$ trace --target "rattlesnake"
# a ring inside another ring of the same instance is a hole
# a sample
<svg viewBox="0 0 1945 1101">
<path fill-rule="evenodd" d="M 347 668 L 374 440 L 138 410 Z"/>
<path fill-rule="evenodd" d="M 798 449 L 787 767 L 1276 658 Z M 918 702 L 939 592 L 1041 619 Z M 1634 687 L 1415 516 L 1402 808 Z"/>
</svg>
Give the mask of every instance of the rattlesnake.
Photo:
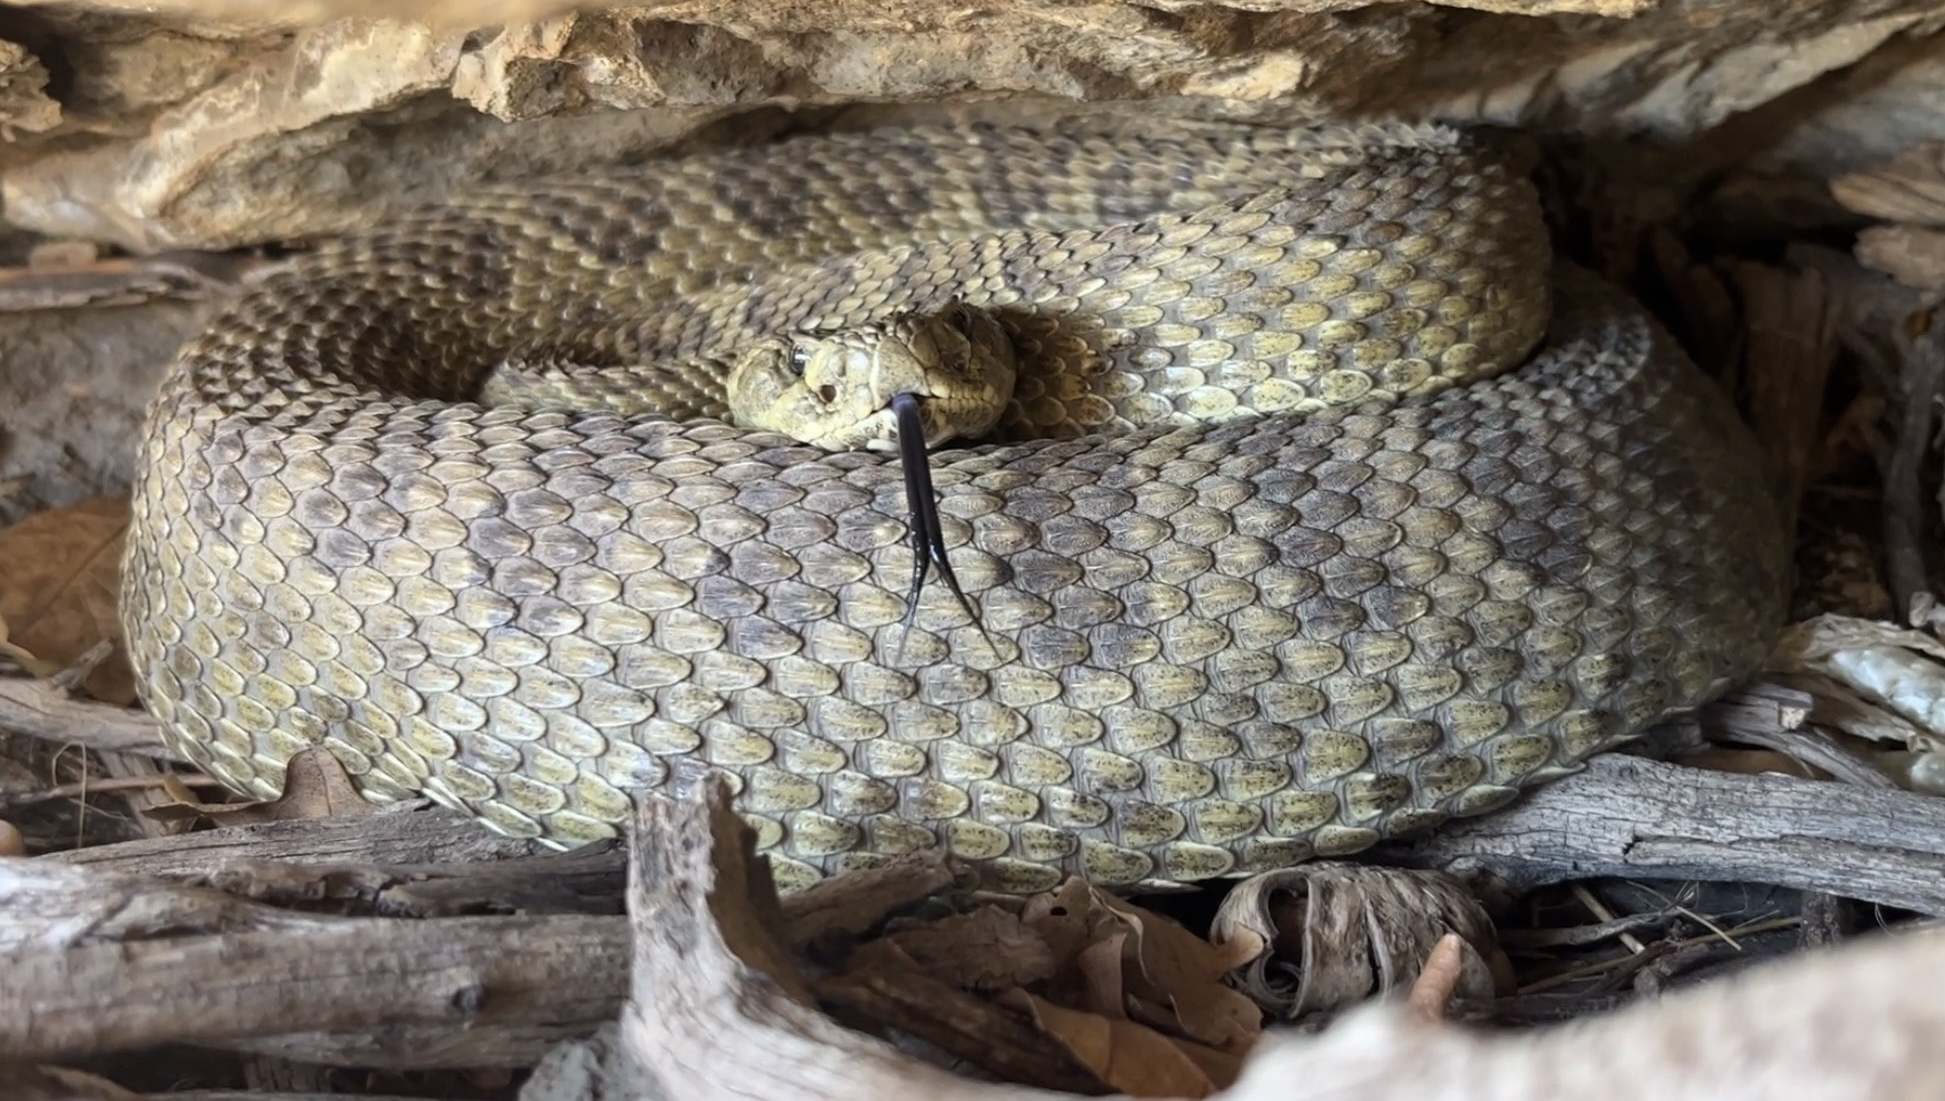
<svg viewBox="0 0 1945 1101">
<path fill-rule="evenodd" d="M 174 748 L 245 794 L 274 796 L 291 755 L 321 744 L 375 800 L 427 795 L 507 833 L 565 846 L 615 834 L 633 796 L 727 773 L 784 886 L 944 843 L 1008 890 L 1037 890 L 1075 872 L 1109 885 L 1168 885 L 1286 865 L 1486 810 L 1728 687 L 1759 663 L 1781 618 L 1787 557 L 1752 438 L 1723 396 L 1625 295 L 1552 257 L 1534 193 L 1485 139 L 1432 126 L 1265 129 L 1155 125 L 1149 129 L 912 128 L 829 135 L 552 180 L 480 187 L 321 247 L 248 288 L 180 351 L 146 423 L 125 569 L 124 622 L 142 694 Z M 760 341 L 942 310 L 956 301 L 998 320 L 1019 354 L 1017 386 L 985 441 L 957 441 L 931 458 L 943 543 L 969 608 L 933 585 L 903 626 L 912 569 L 905 488 L 895 461 L 729 424 L 728 373 Z M 480 404 L 499 380 L 528 384 L 510 404 Z"/>
</svg>

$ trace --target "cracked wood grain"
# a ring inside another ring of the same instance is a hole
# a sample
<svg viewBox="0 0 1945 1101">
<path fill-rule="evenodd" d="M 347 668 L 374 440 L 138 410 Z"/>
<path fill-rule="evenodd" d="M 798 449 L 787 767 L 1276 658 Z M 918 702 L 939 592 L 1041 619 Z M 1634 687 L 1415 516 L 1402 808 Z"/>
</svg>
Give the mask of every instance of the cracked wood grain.
<svg viewBox="0 0 1945 1101">
<path fill-rule="evenodd" d="M 1945 913 L 1945 800 L 1916 793 L 1765 775 L 1755 776 L 1684 767 L 1626 755 L 1609 755 L 1589 761 L 1584 772 L 1535 791 L 1501 812 L 1449 826 L 1432 836 L 1383 846 L 1380 859 L 1464 875 L 1484 874 L 1517 891 L 1573 879 L 1606 876 L 1766 883 L 1816 891 L 1937 915 Z"/>
</svg>

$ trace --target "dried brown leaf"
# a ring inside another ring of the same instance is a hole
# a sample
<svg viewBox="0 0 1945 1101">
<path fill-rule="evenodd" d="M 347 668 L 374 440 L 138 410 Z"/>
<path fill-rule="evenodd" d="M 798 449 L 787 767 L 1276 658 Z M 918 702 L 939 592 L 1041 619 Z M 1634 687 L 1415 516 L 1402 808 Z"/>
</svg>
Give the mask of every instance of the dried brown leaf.
<svg viewBox="0 0 1945 1101">
<path fill-rule="evenodd" d="M 228 825 L 380 814 L 384 808 L 360 797 L 341 763 L 327 749 L 308 748 L 293 756 L 287 765 L 283 793 L 275 800 L 231 803 L 209 803 L 198 801 L 188 787 L 171 775 L 161 777 L 162 788 L 176 802 L 145 812 L 162 820 L 198 817 L 221 818 Z"/>
<path fill-rule="evenodd" d="M 1112 1017 L 1126 1017 L 1125 997 L 1126 993 L 1123 978 L 1128 931 L 1116 929 L 1091 943 L 1078 954 L 1075 961 L 1079 979 L 1078 1008 Z"/>
<path fill-rule="evenodd" d="M 1218 948 L 1173 920 L 1104 894 L 1101 902 L 1128 923 L 1134 934 L 1129 947 L 1134 963 L 1126 985 L 1143 1003 L 1168 1007 L 1168 1019 L 1148 1021 L 1207 1045 L 1226 1051 L 1239 1051 L 1250 1046 L 1261 1031 L 1262 1011 L 1248 996 L 1227 985 L 1224 979 L 1241 962 L 1232 951 Z"/>
<path fill-rule="evenodd" d="M 1227 985 L 1224 977 L 1242 961 L 1231 948 L 1217 948 L 1174 921 L 1123 901 L 1074 877 L 1054 891 L 1027 900 L 1022 920 L 1052 946 L 1063 972 L 1047 993 L 1058 1002 L 1113 1017 L 1128 1017 L 1220 1050 L 1238 1052 L 1252 1045 L 1261 1028 L 1261 1012 L 1251 1000 Z"/>
<path fill-rule="evenodd" d="M 864 944 L 851 957 L 851 968 L 914 967 L 941 981 L 968 991 L 995 991 L 1032 985 L 1050 979 L 1058 969 L 1054 954 L 1038 934 L 1024 925 L 1016 914 L 992 905 L 966 913 L 947 916 L 893 932 Z"/>
<path fill-rule="evenodd" d="M 1058 965 L 1067 966 L 1093 941 L 1092 931 L 1096 907 L 1092 890 L 1086 881 L 1072 876 L 1056 890 L 1029 898 L 1022 909 L 1022 923 L 1040 936 L 1053 952 Z"/>
<path fill-rule="evenodd" d="M 75 662 L 104 639 L 117 643 L 116 652 L 94 669 L 83 686 L 97 700 L 127 707 L 136 701 L 132 672 L 120 649 L 121 633 L 118 614 L 120 557 L 129 517 L 128 499 L 104 497 L 38 513 L 0 532 L 0 618 L 6 625 L 7 652 L 37 676 L 50 676 Z"/>
<path fill-rule="evenodd" d="M 0 658 L 8 659 L 23 669 L 35 673 L 42 665 L 31 652 L 12 643 L 9 637 L 9 628 L 4 616 L 0 616 Z"/>
<path fill-rule="evenodd" d="M 1196 1047 L 1130 1020 L 1070 1009 L 1024 991 L 1014 990 L 1002 998 L 1003 1004 L 1025 1011 L 1042 1030 L 1060 1042 L 1081 1063 L 1112 1088 L 1137 1097 L 1205 1098 L 1233 1083 L 1241 1061 L 1207 1049 L 1190 1054 Z"/>
</svg>

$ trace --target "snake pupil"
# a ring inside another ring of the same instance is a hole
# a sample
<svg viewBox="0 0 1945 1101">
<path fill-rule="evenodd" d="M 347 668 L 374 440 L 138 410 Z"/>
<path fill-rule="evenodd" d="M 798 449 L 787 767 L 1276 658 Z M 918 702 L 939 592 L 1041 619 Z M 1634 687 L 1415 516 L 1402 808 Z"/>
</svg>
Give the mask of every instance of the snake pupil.
<svg viewBox="0 0 1945 1101">
<path fill-rule="evenodd" d="M 794 346 L 791 351 L 790 366 L 793 374 L 799 377 L 803 376 L 809 361 L 810 353 L 808 348 L 801 346 Z"/>
</svg>

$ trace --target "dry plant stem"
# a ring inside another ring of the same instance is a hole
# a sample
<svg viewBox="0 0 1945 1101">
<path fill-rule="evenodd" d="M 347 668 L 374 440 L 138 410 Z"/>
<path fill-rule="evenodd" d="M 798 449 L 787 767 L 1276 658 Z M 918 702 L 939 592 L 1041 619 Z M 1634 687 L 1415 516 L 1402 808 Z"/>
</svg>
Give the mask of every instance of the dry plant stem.
<svg viewBox="0 0 1945 1101">
<path fill-rule="evenodd" d="M 171 771 L 164 765 L 143 755 L 117 752 L 102 752 L 98 757 L 106 774 L 120 785 L 116 793 L 127 805 L 138 828 L 151 838 L 168 838 L 188 832 L 195 824 L 191 821 L 165 821 L 142 812 L 169 805 L 173 800 L 160 790 L 162 776 Z"/>
<path fill-rule="evenodd" d="M 1589 761 L 1583 773 L 1540 788 L 1503 811 L 1445 826 L 1429 837 L 1387 844 L 1376 854 L 1387 861 L 1492 877 L 1514 891 L 1580 878 L 1608 876 L 1766 883 L 1835 894 L 1936 915 L 1945 913 L 1945 800 L 1898 790 L 1876 790 L 1834 783 L 1693 769 L 1624 755 L 1606 755 Z"/>
<path fill-rule="evenodd" d="M 74 697 L 49 679 L 4 678 L 0 680 L 0 728 L 56 743 L 76 745 L 99 752 L 129 753 L 164 761 L 180 761 L 162 745 L 158 727 L 146 713 Z"/>
<path fill-rule="evenodd" d="M 1572 887 L 1572 892 L 1577 901 L 1599 920 L 1604 923 L 1613 923 L 1617 916 L 1597 898 L 1585 885 L 1576 883 Z M 1646 946 L 1628 930 L 1622 930 L 1617 935 L 1617 939 L 1632 953 L 1641 953 Z"/>
<path fill-rule="evenodd" d="M 0 800 L 0 809 L 11 809 L 51 801 L 84 797 L 89 794 L 129 791 L 153 791 L 162 787 L 163 777 L 157 775 L 77 782 L 21 794 L 10 799 Z M 189 787 L 218 787 L 222 782 L 201 773 L 175 774 L 175 780 Z"/>
<path fill-rule="evenodd" d="M 181 250 L 140 257 L 107 259 L 47 268 L 33 266 L 0 268 L 0 312 L 27 311 L 132 305 L 159 298 L 202 299 L 220 296 L 252 272 L 271 266 L 260 259 L 216 253 Z"/>
<path fill-rule="evenodd" d="M 175 836 L 188 832 L 193 823 L 185 821 L 164 821 L 141 813 L 170 803 L 171 799 L 160 791 L 138 787 L 121 790 L 119 795 L 129 808 L 138 827 L 151 838 Z M 109 777 L 118 780 L 158 781 L 169 770 L 155 760 L 140 753 L 102 750 L 95 753 Z M 64 693 L 76 692 L 97 666 L 113 653 L 116 644 L 105 639 L 93 646 L 71 665 L 49 678 L 50 686 Z"/>
</svg>

